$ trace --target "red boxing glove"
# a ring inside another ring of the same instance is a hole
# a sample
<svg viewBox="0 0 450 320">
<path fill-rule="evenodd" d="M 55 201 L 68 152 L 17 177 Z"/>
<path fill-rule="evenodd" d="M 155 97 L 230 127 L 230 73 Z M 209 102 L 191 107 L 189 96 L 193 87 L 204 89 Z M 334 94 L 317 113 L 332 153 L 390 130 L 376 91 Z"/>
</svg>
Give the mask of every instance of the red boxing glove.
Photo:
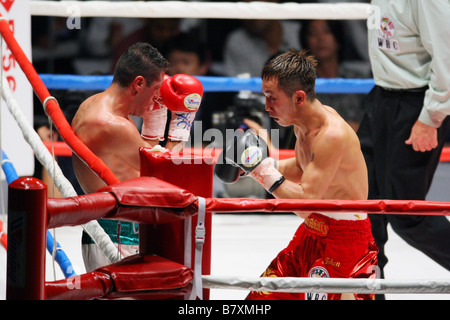
<svg viewBox="0 0 450 320">
<path fill-rule="evenodd" d="M 192 76 L 183 74 L 176 74 L 171 78 L 164 81 L 160 89 L 160 94 L 165 104 L 169 110 L 179 112 L 196 112 L 200 106 L 201 101 L 203 94 L 203 87 L 200 81 L 196 78 Z"/>
<path fill-rule="evenodd" d="M 176 74 L 170 79 L 164 81 L 160 89 L 160 94 L 164 103 L 172 113 L 171 121 L 169 127 L 168 138 L 173 141 L 187 141 L 189 138 L 191 126 L 195 118 L 195 114 L 200 105 L 203 94 L 203 87 L 200 81 L 196 78 L 192 76 L 183 74 Z"/>
</svg>

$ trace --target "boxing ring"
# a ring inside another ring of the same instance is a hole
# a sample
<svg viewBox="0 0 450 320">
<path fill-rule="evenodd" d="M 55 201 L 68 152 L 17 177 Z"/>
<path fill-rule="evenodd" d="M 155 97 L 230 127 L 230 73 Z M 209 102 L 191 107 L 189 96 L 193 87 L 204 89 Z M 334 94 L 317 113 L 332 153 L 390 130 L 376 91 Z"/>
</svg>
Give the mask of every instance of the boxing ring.
<svg viewBox="0 0 450 320">
<path fill-rule="evenodd" d="M 209 299 L 209 289 L 224 288 L 247 290 L 290 292 L 324 292 L 332 290 L 357 293 L 450 293 L 450 280 L 401 281 L 378 279 L 251 278 L 235 276 L 219 277 L 210 274 L 211 254 L 211 227 L 212 213 L 254 212 L 357 212 L 379 214 L 402 214 L 449 215 L 450 203 L 437 201 L 370 200 L 364 201 L 332 200 L 302 200 L 227 198 L 212 198 L 213 165 L 221 150 L 209 151 L 207 155 L 198 150 L 181 154 L 157 153 L 141 147 L 141 177 L 122 182 L 74 135 L 55 98 L 50 95 L 48 88 L 55 87 L 50 83 L 66 83 L 55 76 L 38 75 L 12 35 L 6 20 L 2 18 L 0 22 L 0 32 L 65 143 L 60 150 L 66 155 L 77 154 L 108 186 L 92 194 L 78 196 L 63 175 L 46 147 L 22 117 L 18 107 L 12 98 L 6 81 L 2 81 L 2 96 L 43 166 L 47 169 L 64 198 L 47 198 L 46 185 L 37 179 L 22 177 L 10 182 L 8 192 L 8 266 L 7 299 L 115 299 L 119 298 L 152 299 L 178 298 L 183 299 Z M 44 273 L 45 261 L 46 233 L 48 229 L 80 225 L 91 235 L 111 264 L 89 273 L 70 276 L 64 280 L 46 281 Z M 100 218 L 139 223 L 140 237 L 140 254 L 120 260 L 115 247 L 96 222 Z M 260 90 L 260 83 L 255 79 L 203 79 L 205 90 L 213 91 L 223 87 L 223 81 L 232 82 L 229 88 Z M 314 13 L 328 7 L 336 19 L 336 12 L 342 12 L 342 18 L 357 19 L 368 18 L 368 5 L 359 4 L 352 7 L 356 13 L 349 17 L 349 11 L 339 5 L 311 7 Z M 37 15 L 42 8 L 47 12 L 50 5 L 55 15 L 61 14 L 57 6 L 76 5 L 84 9 L 93 3 L 31 1 L 32 12 Z M 348 93 L 341 86 L 344 82 L 358 92 L 364 92 L 371 81 L 354 81 L 334 80 L 338 89 Z M 81 78 L 74 76 L 65 76 L 76 82 L 100 81 L 99 88 L 110 82 L 109 78 Z M 102 8 L 101 14 L 117 15 L 124 10 L 109 12 L 105 8 L 111 5 L 112 10 L 121 3 L 111 3 Z M 239 12 L 247 13 L 254 7 L 243 4 L 237 4 Z M 140 13 L 155 17 L 168 15 L 142 9 Z M 183 17 L 188 17 L 198 9 L 190 11 L 183 2 Z M 293 152 L 280 150 L 280 154 L 288 156 Z M 327 90 L 327 81 L 317 83 Z M 227 11 L 223 11 L 222 19 L 231 14 Z M 447 161 L 447 150 L 440 160 Z M 242 18 L 265 17 L 258 14 Z M 98 10 L 87 14 L 100 15 Z M 204 3 L 206 10 L 213 4 Z M 330 18 L 326 12 L 320 18 Z M 170 1 L 161 5 L 178 4 Z M 271 19 L 278 16 L 271 11 Z M 282 8 L 276 5 L 269 10 Z M 176 16 L 180 11 L 170 11 Z"/>
</svg>

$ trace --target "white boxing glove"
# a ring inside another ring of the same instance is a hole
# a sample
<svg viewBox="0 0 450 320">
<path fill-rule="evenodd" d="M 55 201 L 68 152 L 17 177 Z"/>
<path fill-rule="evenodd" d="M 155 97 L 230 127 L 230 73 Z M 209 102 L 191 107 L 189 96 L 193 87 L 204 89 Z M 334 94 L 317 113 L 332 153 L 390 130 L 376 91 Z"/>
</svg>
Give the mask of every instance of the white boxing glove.
<svg viewBox="0 0 450 320">
<path fill-rule="evenodd" d="M 143 117 L 143 123 L 141 132 L 141 136 L 145 139 L 153 140 L 157 140 L 161 141 L 164 140 L 164 134 L 166 125 L 167 117 L 167 107 L 161 104 L 155 102 L 155 106 L 152 110 L 145 113 Z"/>
<path fill-rule="evenodd" d="M 282 184 L 285 180 L 284 176 L 277 170 L 277 161 L 274 159 L 270 157 L 266 158 L 254 169 L 248 175 L 263 186 L 269 193 L 271 193 Z"/>
<path fill-rule="evenodd" d="M 195 118 L 195 112 L 178 112 L 172 111 L 172 117 L 170 122 L 168 134 L 168 138 L 173 141 L 187 141 L 189 138 L 192 125 Z"/>
</svg>

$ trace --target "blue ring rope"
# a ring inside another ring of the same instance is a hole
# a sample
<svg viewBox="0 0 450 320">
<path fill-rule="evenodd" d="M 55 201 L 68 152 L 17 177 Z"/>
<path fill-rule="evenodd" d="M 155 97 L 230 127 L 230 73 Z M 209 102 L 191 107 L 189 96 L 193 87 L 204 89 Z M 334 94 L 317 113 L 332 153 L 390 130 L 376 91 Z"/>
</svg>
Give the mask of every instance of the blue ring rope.
<svg viewBox="0 0 450 320">
<path fill-rule="evenodd" d="M 6 177 L 7 183 L 9 184 L 19 178 L 18 177 L 18 176 L 15 169 L 13 165 L 9 160 L 9 159 L 4 151 L 2 149 L 2 168 Z"/>
<path fill-rule="evenodd" d="M 105 76 L 93 75 L 86 76 L 80 75 L 74 75 L 38 74 L 48 89 L 96 90 L 105 90 L 112 83 L 113 75 L 103 75 Z M 243 90 L 247 90 L 255 92 L 261 92 L 262 79 L 258 78 L 215 77 L 207 76 L 198 76 L 197 78 L 202 82 L 205 92 L 237 92 Z M 316 93 L 368 93 L 374 85 L 374 79 L 356 79 L 334 78 L 318 78 L 316 81 Z"/>
<path fill-rule="evenodd" d="M 61 248 L 60 244 L 56 241 L 57 249 L 55 255 L 55 259 L 60 267 L 65 277 L 68 278 L 76 275 L 72 265 L 69 259 L 65 253 Z M 9 184 L 19 178 L 15 169 L 13 165 L 9 160 L 7 156 L 2 149 L 2 168 L 5 174 L 8 185 Z M 51 255 L 53 251 L 54 242 L 55 242 L 49 230 L 47 230 L 47 250 Z"/>
</svg>

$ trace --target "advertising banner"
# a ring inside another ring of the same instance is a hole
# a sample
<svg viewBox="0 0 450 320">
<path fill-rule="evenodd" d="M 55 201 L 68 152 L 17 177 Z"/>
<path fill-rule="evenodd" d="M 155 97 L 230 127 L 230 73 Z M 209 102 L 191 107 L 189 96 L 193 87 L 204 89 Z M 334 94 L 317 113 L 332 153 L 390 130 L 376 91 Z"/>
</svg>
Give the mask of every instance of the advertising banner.
<svg viewBox="0 0 450 320">
<path fill-rule="evenodd" d="M 6 154 L 14 166 L 19 176 L 31 176 L 34 172 L 34 155 L 31 148 L 23 137 L 22 132 L 14 119 L 10 113 L 3 99 L 1 102 L 1 148 Z M 13 55 L 4 41 L 2 41 L 2 50 L 1 75 L 6 80 L 13 95 L 23 113 L 31 125 L 33 125 L 33 93 L 32 88 Z M 26 55 L 31 61 L 31 29 L 30 0 L 0 0 L 0 11 L 3 16 L 8 21 L 10 28 Z M 2 173 L 2 179 L 4 179 L 3 171 Z"/>
</svg>

